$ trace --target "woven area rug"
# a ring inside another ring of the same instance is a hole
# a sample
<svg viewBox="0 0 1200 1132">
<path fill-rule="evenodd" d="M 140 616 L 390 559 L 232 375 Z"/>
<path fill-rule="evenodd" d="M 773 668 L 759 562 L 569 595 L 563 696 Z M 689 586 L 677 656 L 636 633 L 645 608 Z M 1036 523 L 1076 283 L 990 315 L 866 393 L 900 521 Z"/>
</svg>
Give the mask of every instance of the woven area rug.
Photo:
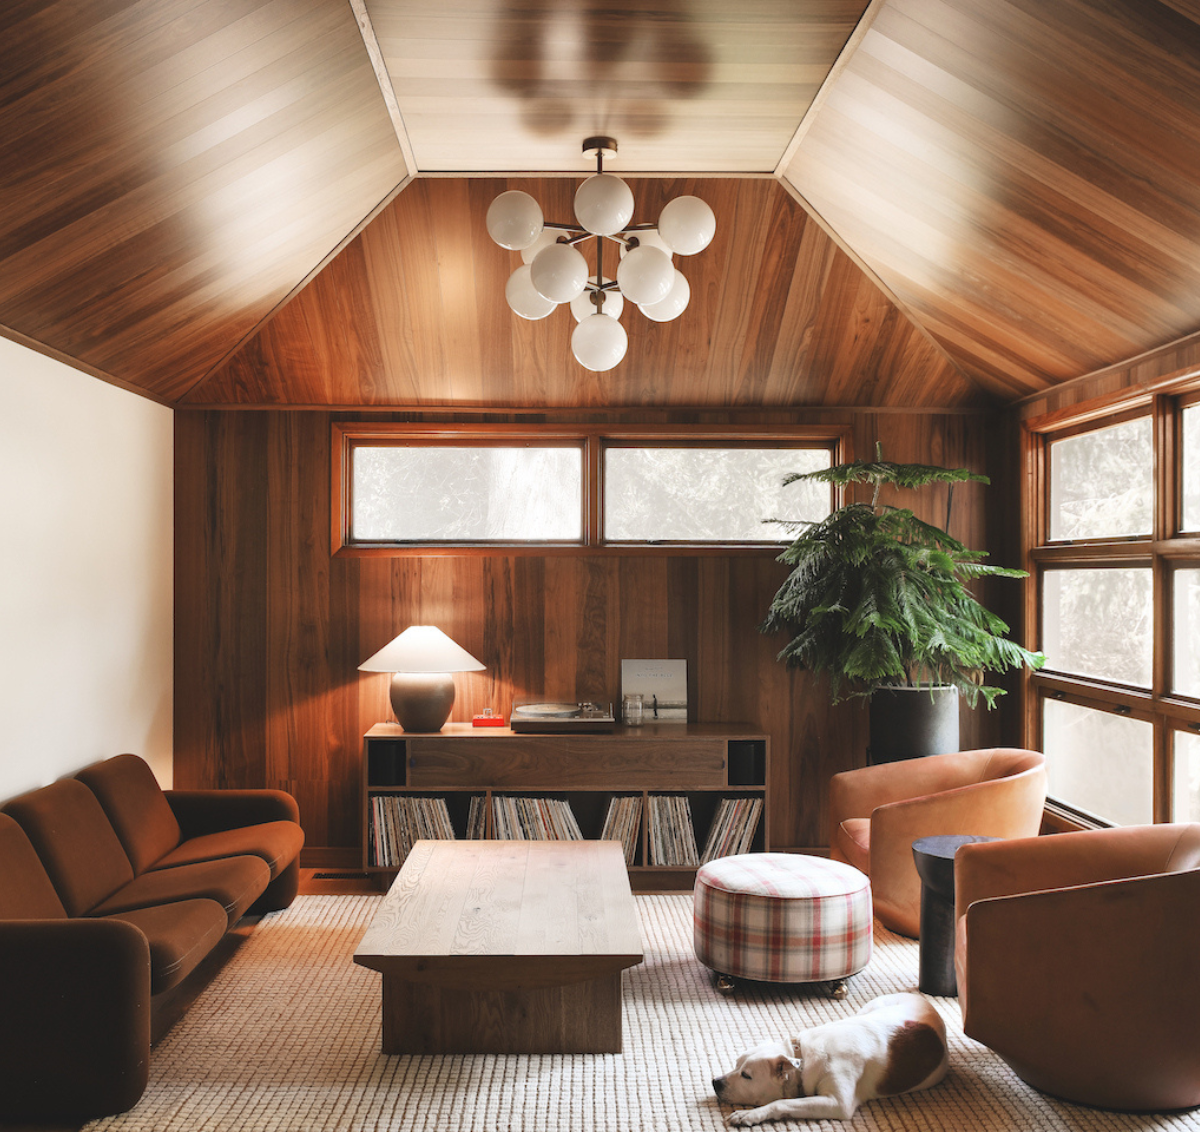
<svg viewBox="0 0 1200 1132">
<path fill-rule="evenodd" d="M 90 1132 L 322 1132 L 409 1132 L 508 1132 L 659 1132 L 721 1129 L 723 1112 L 711 1094 L 710 1079 L 729 1068 L 738 1053 L 765 1036 L 783 1036 L 856 1010 L 878 994 L 916 988 L 917 945 L 876 927 L 876 951 L 869 967 L 851 980 L 849 997 L 841 1003 L 796 988 L 743 990 L 734 998 L 720 997 L 692 952 L 691 896 L 638 897 L 646 961 L 625 973 L 623 1055 L 387 1056 L 380 1054 L 380 975 L 354 965 L 350 958 L 380 898 L 372 896 L 305 896 L 286 911 L 266 917 L 152 1055 L 150 1087 L 134 1111 L 88 1125 Z M 1200 1110 L 1173 1116 L 1140 1116 L 1099 1112 L 1046 1099 L 1026 1086 L 990 1051 L 962 1035 L 957 999 L 932 999 L 948 1024 L 953 1069 L 944 1083 L 931 1091 L 867 1104 L 850 1123 L 811 1122 L 806 1127 L 884 1132 L 1167 1129 L 1200 1131 Z"/>
</svg>

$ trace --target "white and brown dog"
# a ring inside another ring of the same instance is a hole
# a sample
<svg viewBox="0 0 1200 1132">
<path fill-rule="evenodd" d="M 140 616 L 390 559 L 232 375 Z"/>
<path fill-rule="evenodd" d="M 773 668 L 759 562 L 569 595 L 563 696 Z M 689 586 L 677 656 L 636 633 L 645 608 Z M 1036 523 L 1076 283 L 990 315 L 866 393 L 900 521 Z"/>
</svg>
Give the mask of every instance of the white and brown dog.
<svg viewBox="0 0 1200 1132">
<path fill-rule="evenodd" d="M 774 1120 L 850 1119 L 862 1102 L 932 1087 L 947 1073 L 948 1059 L 944 1024 L 934 1008 L 918 993 L 898 993 L 873 999 L 856 1015 L 809 1029 L 790 1041 L 767 1041 L 741 1056 L 731 1072 L 712 1081 L 720 1102 L 755 1107 L 733 1111 L 726 1119 L 728 1125 L 746 1126 Z"/>
</svg>

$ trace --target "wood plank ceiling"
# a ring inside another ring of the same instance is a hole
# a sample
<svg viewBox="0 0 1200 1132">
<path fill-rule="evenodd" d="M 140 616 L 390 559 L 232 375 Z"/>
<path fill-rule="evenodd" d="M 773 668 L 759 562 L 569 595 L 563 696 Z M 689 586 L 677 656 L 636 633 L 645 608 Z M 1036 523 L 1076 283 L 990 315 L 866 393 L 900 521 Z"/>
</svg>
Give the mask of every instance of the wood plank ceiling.
<svg viewBox="0 0 1200 1132">
<path fill-rule="evenodd" d="M 1147 352 L 1200 329 L 1200 11 L 1195 4 L 1129 0 L 888 0 L 839 76 L 783 176 L 867 263 L 964 370 L 1008 400 Z"/>
<path fill-rule="evenodd" d="M 56 0 L 6 0 L 0 7 L 0 321 L 15 338 L 48 348 L 85 368 L 169 402 L 178 398 L 247 336 L 409 174 L 349 8 L 326 0 Z"/>
<path fill-rule="evenodd" d="M 956 406 L 1021 397 L 1200 332 L 1200 12 L 1182 0 L 831 0 L 662 0 L 651 9 L 629 0 L 126 0 L 11 0 L 0 9 L 0 331 L 170 404 L 853 405 Z M 550 215 L 569 215 L 568 185 L 545 174 L 587 175 L 579 141 L 588 133 L 614 133 L 622 146 L 614 172 L 662 177 L 630 180 L 648 213 L 678 191 L 696 191 L 719 211 L 718 241 L 684 265 L 695 307 L 668 327 L 629 314 L 630 358 L 607 376 L 588 375 L 570 359 L 566 311 L 534 325 L 517 322 L 503 301 L 503 280 L 516 259 L 489 244 L 481 222 L 488 201 L 507 184 L 531 185 Z M 363 230 L 363 225 L 409 177 L 417 178 Z"/>
<path fill-rule="evenodd" d="M 607 373 L 590 373 L 573 360 L 569 340 L 576 321 L 565 307 L 536 323 L 516 318 L 503 300 L 506 279 L 522 261 L 487 238 L 484 218 L 490 202 L 506 188 L 523 188 L 541 202 L 548 216 L 570 217 L 574 179 L 419 179 L 388 206 L 342 254 L 225 365 L 184 399 L 189 404 L 407 405 L 618 406 L 977 405 L 981 395 L 772 179 L 689 180 L 631 179 L 639 215 L 654 215 L 674 196 L 697 191 L 717 214 L 717 236 L 705 253 L 676 259 L 691 288 L 690 308 L 674 323 L 652 323 L 628 303 L 621 319 L 630 337 L 626 360 Z"/>
</svg>

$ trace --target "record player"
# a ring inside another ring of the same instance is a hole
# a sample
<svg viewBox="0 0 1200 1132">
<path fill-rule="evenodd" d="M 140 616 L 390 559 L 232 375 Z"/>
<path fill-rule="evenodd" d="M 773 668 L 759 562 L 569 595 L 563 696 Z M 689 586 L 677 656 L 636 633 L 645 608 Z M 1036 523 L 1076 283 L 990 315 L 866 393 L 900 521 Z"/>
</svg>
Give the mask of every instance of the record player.
<svg viewBox="0 0 1200 1132">
<path fill-rule="evenodd" d="M 566 701 L 543 702 L 537 701 L 518 701 L 513 704 L 510 720 L 510 727 L 514 732 L 531 733 L 611 732 L 616 727 L 611 703 L 587 701 L 573 703 Z"/>
</svg>

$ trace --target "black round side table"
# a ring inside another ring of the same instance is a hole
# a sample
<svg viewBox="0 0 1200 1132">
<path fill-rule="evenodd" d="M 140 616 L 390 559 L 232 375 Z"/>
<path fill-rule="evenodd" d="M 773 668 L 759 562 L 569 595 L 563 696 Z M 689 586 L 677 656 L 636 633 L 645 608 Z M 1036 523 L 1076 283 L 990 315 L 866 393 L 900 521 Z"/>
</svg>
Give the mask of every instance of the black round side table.
<svg viewBox="0 0 1200 1132">
<path fill-rule="evenodd" d="M 938 996 L 957 996 L 957 987 L 954 963 L 955 945 L 955 898 L 954 857 L 958 848 L 965 844 L 997 840 L 993 837 L 966 835 L 940 835 L 922 838 L 913 842 L 912 848 L 916 870 L 922 882 L 920 921 L 919 989 L 925 993 Z"/>
</svg>

